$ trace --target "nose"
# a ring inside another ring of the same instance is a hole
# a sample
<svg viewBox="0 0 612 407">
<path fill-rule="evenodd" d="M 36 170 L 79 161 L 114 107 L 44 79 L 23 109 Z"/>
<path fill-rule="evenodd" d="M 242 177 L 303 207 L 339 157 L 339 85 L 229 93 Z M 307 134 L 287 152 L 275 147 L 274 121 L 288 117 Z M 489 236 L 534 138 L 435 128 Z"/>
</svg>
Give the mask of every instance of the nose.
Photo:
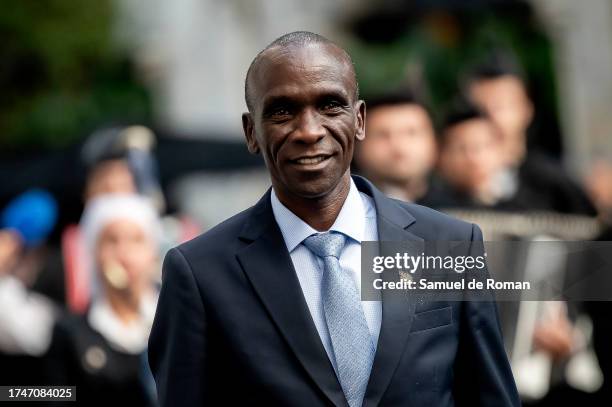
<svg viewBox="0 0 612 407">
<path fill-rule="evenodd" d="M 114 254 L 117 261 L 123 264 L 132 256 L 133 249 L 133 245 L 130 245 L 126 240 L 120 240 L 115 247 Z"/>
<path fill-rule="evenodd" d="M 387 139 L 390 146 L 393 150 L 394 151 L 401 151 L 404 146 L 405 143 L 409 143 L 410 142 L 405 136 L 404 138 L 402 134 L 399 134 L 395 132 L 394 132 L 387 135 Z"/>
<path fill-rule="evenodd" d="M 306 144 L 314 144 L 324 137 L 326 133 L 325 129 L 322 124 L 320 115 L 316 112 L 310 109 L 306 109 L 300 116 L 297 122 L 293 137 L 294 141 L 300 142 Z"/>
</svg>

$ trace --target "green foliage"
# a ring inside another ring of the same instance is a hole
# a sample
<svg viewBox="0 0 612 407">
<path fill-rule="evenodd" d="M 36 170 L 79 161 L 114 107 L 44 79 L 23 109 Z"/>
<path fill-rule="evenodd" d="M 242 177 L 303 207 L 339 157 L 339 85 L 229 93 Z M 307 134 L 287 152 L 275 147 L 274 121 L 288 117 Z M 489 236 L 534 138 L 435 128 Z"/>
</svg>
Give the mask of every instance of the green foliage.
<svg viewBox="0 0 612 407">
<path fill-rule="evenodd" d="M 57 147 L 65 145 L 84 135 L 95 126 L 114 120 L 145 121 L 150 119 L 150 99 L 144 87 L 135 81 L 130 61 L 113 43 L 111 34 L 113 13 L 111 0 L 80 1 L 66 0 L 4 0 L 0 14 L 0 83 L 2 96 L 0 100 L 0 148 L 47 147 Z"/>
<path fill-rule="evenodd" d="M 363 97 L 365 97 L 394 89 L 401 85 L 417 88 L 428 98 L 434 112 L 443 112 L 445 106 L 459 93 L 461 79 L 470 66 L 488 55 L 491 51 L 501 49 L 513 53 L 527 74 L 531 89 L 535 94 L 541 107 L 551 112 L 556 112 L 556 92 L 552 48 L 547 38 L 540 32 L 536 22 L 526 15 L 504 15 L 481 9 L 457 14 L 433 10 L 415 20 L 407 23 L 403 34 L 390 44 L 375 44 L 356 41 L 348 45 L 355 64 Z"/>
</svg>

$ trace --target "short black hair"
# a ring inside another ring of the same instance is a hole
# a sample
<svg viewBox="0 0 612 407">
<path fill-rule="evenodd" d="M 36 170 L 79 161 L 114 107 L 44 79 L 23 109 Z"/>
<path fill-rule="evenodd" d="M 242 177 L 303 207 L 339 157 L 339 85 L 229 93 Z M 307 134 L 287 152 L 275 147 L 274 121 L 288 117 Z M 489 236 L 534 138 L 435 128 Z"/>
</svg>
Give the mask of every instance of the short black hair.
<svg viewBox="0 0 612 407">
<path fill-rule="evenodd" d="M 376 94 L 370 97 L 366 98 L 366 105 L 367 113 L 370 113 L 379 108 L 407 105 L 412 105 L 419 106 L 425 110 L 435 133 L 439 131 L 437 120 L 426 98 L 421 94 L 412 88 L 404 86 L 400 88 L 390 91 L 384 93 Z"/>
<path fill-rule="evenodd" d="M 515 56 L 507 51 L 498 50 L 491 53 L 470 68 L 464 76 L 464 83 L 468 86 L 477 81 L 497 79 L 504 76 L 512 76 L 517 78 L 526 85 L 526 75 Z"/>
<path fill-rule="evenodd" d="M 480 119 L 489 120 L 489 116 L 472 102 L 464 95 L 459 95 L 453 99 L 453 100 L 446 110 L 442 124 L 442 128 L 440 134 L 441 142 L 445 142 L 446 134 L 449 130 L 449 129 L 467 121 Z"/>
<path fill-rule="evenodd" d="M 353 67 L 353 62 L 347 51 L 334 42 L 319 34 L 306 31 L 295 31 L 281 36 L 277 38 L 256 55 L 248 68 L 245 80 L 245 101 L 249 111 L 253 111 L 253 104 L 250 86 L 252 73 L 261 60 L 264 53 L 270 49 L 275 47 L 290 48 L 299 48 L 311 44 L 323 44 L 332 45 L 341 50 L 346 60 L 351 66 L 355 84 L 355 99 L 357 99 L 359 94 L 355 71 Z"/>
<path fill-rule="evenodd" d="M 417 105 L 423 107 L 430 115 L 430 110 L 428 105 L 422 97 L 418 96 L 416 92 L 408 88 L 401 88 L 396 90 L 374 95 L 366 99 L 367 109 L 371 111 L 379 107 L 406 105 Z"/>
<path fill-rule="evenodd" d="M 125 127 L 119 126 L 110 126 L 97 129 L 86 139 L 82 145 L 80 153 L 81 162 L 88 173 L 99 165 L 108 161 L 123 160 L 127 159 L 128 152 L 124 145 L 124 133 Z"/>
</svg>

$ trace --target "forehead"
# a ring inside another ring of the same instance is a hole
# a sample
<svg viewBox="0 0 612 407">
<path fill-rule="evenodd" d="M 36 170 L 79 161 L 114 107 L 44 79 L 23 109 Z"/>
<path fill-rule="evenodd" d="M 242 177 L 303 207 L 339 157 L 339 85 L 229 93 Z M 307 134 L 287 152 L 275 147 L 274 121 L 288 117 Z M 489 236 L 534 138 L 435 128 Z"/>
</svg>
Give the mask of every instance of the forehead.
<svg viewBox="0 0 612 407">
<path fill-rule="evenodd" d="M 101 230 L 101 236 L 110 235 L 120 234 L 127 233 L 140 233 L 144 234 L 145 232 L 142 225 L 135 221 L 125 217 L 119 217 L 109 221 L 105 224 Z"/>
<path fill-rule="evenodd" d="M 264 53 L 254 72 L 252 79 L 252 86 L 255 105 L 265 104 L 268 100 L 280 97 L 285 98 L 302 98 L 325 92 L 331 92 L 343 94 L 348 98 L 354 94 L 355 90 L 354 73 L 351 65 L 340 49 L 330 44 L 308 44 L 303 46 L 286 48 L 275 47 L 268 50 Z"/>
<path fill-rule="evenodd" d="M 127 161 L 121 158 L 113 158 L 111 159 L 104 160 L 94 166 L 91 171 L 92 173 L 113 172 L 117 172 L 125 170 L 125 171 L 129 171 L 129 167 Z"/>
<path fill-rule="evenodd" d="M 451 143 L 455 142 L 458 143 L 477 143 L 491 139 L 495 139 L 496 133 L 496 129 L 488 120 L 479 118 L 471 119 L 456 125 L 447 130 L 447 141 Z"/>
<path fill-rule="evenodd" d="M 368 115 L 368 119 L 365 123 L 369 126 L 374 124 L 383 126 L 398 123 L 407 124 L 430 125 L 430 120 L 427 111 L 421 106 L 417 104 L 407 103 L 406 104 L 396 105 L 387 105 L 379 106 L 367 111 Z"/>
<path fill-rule="evenodd" d="M 523 82 L 517 77 L 510 75 L 506 75 L 496 78 L 486 79 L 475 82 L 472 87 L 473 90 L 477 95 L 481 93 L 483 97 L 486 94 L 501 93 L 507 95 L 514 95 L 518 94 L 523 95 L 526 91 Z"/>
</svg>

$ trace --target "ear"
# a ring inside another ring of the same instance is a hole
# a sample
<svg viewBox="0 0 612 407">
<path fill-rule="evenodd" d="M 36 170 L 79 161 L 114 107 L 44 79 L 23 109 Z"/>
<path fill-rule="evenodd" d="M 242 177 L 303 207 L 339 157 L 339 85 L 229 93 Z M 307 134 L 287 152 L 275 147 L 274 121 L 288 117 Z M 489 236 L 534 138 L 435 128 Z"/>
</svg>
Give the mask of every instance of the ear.
<svg viewBox="0 0 612 407">
<path fill-rule="evenodd" d="M 356 138 L 360 141 L 365 140 L 365 130 L 366 108 L 365 101 L 359 100 L 356 104 L 355 108 L 356 112 Z"/>
<path fill-rule="evenodd" d="M 254 125 L 251 113 L 247 112 L 242 114 L 242 121 L 243 129 L 247 144 L 248 151 L 252 154 L 259 154 L 260 150 L 255 134 Z"/>
</svg>

